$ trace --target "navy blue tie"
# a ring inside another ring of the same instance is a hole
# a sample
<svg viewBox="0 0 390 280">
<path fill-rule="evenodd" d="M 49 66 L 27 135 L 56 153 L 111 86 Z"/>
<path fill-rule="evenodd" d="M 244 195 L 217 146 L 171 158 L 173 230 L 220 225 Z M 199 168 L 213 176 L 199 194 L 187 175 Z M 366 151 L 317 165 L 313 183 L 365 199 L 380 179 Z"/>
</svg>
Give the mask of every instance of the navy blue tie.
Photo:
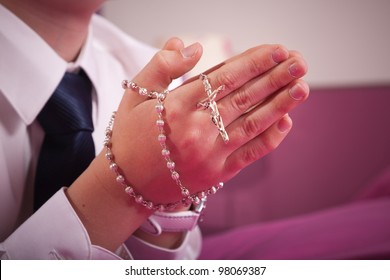
<svg viewBox="0 0 390 280">
<path fill-rule="evenodd" d="M 45 135 L 38 161 L 35 183 L 35 191 L 34 208 L 37 209 L 43 204 L 57 191 L 63 186 L 68 186 L 73 183 L 78 176 L 86 169 L 95 156 L 95 150 L 92 135 L 94 129 L 92 119 L 92 96 L 91 98 L 92 85 L 85 72 L 81 70 L 79 74 L 71 73 L 66 73 L 55 91 L 38 116 L 38 120 L 44 131 Z"/>
</svg>

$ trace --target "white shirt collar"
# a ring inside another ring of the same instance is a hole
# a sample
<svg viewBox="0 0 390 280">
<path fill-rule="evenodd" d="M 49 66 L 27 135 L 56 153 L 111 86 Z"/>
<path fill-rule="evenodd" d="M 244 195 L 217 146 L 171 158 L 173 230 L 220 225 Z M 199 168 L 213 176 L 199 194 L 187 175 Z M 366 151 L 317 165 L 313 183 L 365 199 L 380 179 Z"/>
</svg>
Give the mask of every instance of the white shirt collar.
<svg viewBox="0 0 390 280">
<path fill-rule="evenodd" d="M 23 121 L 27 124 L 31 124 L 49 98 L 61 79 L 67 67 L 67 63 L 52 50 L 50 46 L 16 16 L 0 5 L 0 73 L 7 73 L 0 76 L 0 80 L 1 90 Z M 44 68 L 50 68 L 50 76 L 48 73 Z M 30 48 L 24 48 L 27 44 Z"/>
<path fill-rule="evenodd" d="M 33 30 L 17 17 L 0 4 L 0 73 L 7 73 L 0 76 L 1 91 L 24 122 L 28 125 L 34 121 L 39 113 L 58 85 L 66 71 L 74 71 L 85 64 L 88 59 L 87 50 L 91 40 L 92 39 L 88 38 L 86 44 L 80 54 L 78 60 L 74 63 L 69 64 L 64 60 Z M 30 48 L 24 48 L 27 44 Z M 50 69 L 49 73 L 46 68 Z"/>
<path fill-rule="evenodd" d="M 69 64 L 64 60 L 36 33 L 17 17 L 0 4 L 0 91 L 5 97 L 26 125 L 31 124 L 35 119 L 60 82 L 66 71 L 76 71 L 79 67 L 83 68 L 91 80 L 95 90 L 94 99 L 95 113 L 102 108 L 112 110 L 116 109 L 119 102 L 115 93 L 122 93 L 121 80 L 133 77 L 150 59 L 156 51 L 142 43 L 129 37 L 116 27 L 97 15 L 93 16 L 86 41 L 76 62 Z"/>
</svg>

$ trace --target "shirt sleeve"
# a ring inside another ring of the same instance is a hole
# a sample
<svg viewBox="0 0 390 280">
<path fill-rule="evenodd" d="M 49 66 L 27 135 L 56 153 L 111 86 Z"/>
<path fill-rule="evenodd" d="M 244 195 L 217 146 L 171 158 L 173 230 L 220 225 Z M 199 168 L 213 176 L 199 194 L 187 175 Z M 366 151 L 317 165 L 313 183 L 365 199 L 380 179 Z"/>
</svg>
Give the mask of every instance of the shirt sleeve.
<svg viewBox="0 0 390 280">
<path fill-rule="evenodd" d="M 132 251 L 124 244 L 114 253 L 103 248 L 92 244 L 90 240 L 87 232 L 68 200 L 65 194 L 65 188 L 62 188 L 48 201 L 26 221 L 18 228 L 2 243 L 0 243 L 0 259 L 43 259 L 106 259 L 110 260 L 121 259 L 132 259 L 134 256 L 141 257 L 147 254 L 149 257 L 157 259 L 161 258 L 168 259 L 187 258 L 196 257 L 199 255 L 201 243 L 201 237 L 198 229 L 186 234 L 186 237 L 180 247 L 175 250 L 169 250 L 151 245 L 135 238 L 131 237 L 128 242 Z"/>
</svg>

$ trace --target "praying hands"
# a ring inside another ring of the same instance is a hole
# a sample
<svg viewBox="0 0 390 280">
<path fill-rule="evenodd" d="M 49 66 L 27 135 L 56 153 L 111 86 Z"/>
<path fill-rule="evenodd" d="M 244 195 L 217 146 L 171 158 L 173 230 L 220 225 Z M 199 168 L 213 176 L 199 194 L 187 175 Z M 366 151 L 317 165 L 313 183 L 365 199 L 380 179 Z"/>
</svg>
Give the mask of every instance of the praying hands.
<svg viewBox="0 0 390 280">
<path fill-rule="evenodd" d="M 307 68 L 305 61 L 299 54 L 279 45 L 265 45 L 253 48 L 216 66 L 205 73 L 202 81 L 198 76 L 188 80 L 181 86 L 169 92 L 165 91 L 173 80 L 180 77 L 194 67 L 201 57 L 202 49 L 198 43 L 185 48 L 179 39 L 174 38 L 168 41 L 164 47 L 132 81 L 127 88 L 115 117 L 115 121 L 109 133 L 109 154 L 107 160 L 107 151 L 103 150 L 82 177 L 69 189 L 68 194 L 80 212 L 80 217 L 96 217 L 102 221 L 97 226 L 109 229 L 116 228 L 121 224 L 127 225 L 111 237 L 110 242 L 114 248 L 141 225 L 145 218 L 159 207 L 163 210 L 170 206 L 185 206 L 214 192 L 246 166 L 264 156 L 278 146 L 286 136 L 291 128 L 292 122 L 288 114 L 292 109 L 306 100 L 309 93 L 308 85 L 301 78 L 305 75 Z M 205 99 L 217 106 L 214 110 L 203 110 Z M 212 121 L 216 112 L 224 125 L 223 130 Z M 97 229 L 95 224 L 91 224 L 90 232 L 105 232 L 101 228 Z M 98 203 L 100 211 L 92 211 L 88 205 Z M 220 89 L 217 94 L 210 96 L 206 92 Z M 81 199 L 86 193 L 90 193 L 88 201 Z M 98 235 L 95 239 L 104 243 L 104 237 Z M 206 77 L 211 89 L 203 83 Z M 132 218 L 135 213 L 145 213 L 136 217 Z M 113 209 L 117 209 L 117 214 L 112 215 Z M 109 169 L 110 163 L 115 172 Z M 89 218 L 83 223 L 88 225 Z M 151 98 L 154 92 L 157 98 Z M 229 141 L 223 136 L 225 132 Z M 107 215 L 107 207 L 111 214 Z"/>
</svg>

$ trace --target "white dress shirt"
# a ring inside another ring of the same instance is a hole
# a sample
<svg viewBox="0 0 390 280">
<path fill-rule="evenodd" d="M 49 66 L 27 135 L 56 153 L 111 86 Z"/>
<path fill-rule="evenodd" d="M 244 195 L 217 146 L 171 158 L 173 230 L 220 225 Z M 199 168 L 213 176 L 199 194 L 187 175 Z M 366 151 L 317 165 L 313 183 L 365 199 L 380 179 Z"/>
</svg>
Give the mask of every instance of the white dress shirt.
<svg viewBox="0 0 390 280">
<path fill-rule="evenodd" d="M 44 133 L 36 121 L 37 116 L 54 91 L 66 71 L 72 71 L 82 66 L 94 85 L 93 100 L 93 118 L 95 130 L 93 136 L 97 153 L 101 150 L 104 137 L 104 132 L 111 114 L 118 106 L 123 93 L 120 82 L 124 79 L 131 78 L 153 57 L 155 50 L 129 37 L 97 14 L 93 16 L 87 40 L 76 62 L 69 64 L 61 58 L 31 29 L 18 18 L 0 5 L 0 159 L 0 254 L 3 259 L 118 259 L 123 258 L 190 259 L 198 257 L 201 245 L 201 236 L 198 228 L 188 233 L 180 247 L 174 250 L 159 248 L 132 237 L 114 253 L 91 244 L 87 232 L 71 206 L 64 193 L 64 189 L 60 190 L 32 216 L 33 187 L 35 168 Z"/>
</svg>

